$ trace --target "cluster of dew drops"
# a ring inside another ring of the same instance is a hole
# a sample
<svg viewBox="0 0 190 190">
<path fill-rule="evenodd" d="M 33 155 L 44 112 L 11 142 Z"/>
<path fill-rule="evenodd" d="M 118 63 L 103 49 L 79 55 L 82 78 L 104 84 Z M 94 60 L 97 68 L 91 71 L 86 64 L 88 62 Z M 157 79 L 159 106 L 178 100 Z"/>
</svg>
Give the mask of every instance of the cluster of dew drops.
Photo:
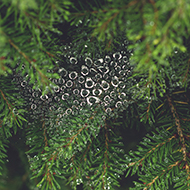
<svg viewBox="0 0 190 190">
<path fill-rule="evenodd" d="M 34 120 L 41 116 L 54 111 L 61 117 L 76 115 L 85 110 L 88 112 L 98 109 L 102 109 L 101 116 L 104 121 L 108 117 L 117 117 L 119 111 L 125 110 L 131 102 L 129 95 L 130 94 L 129 87 L 132 86 L 134 81 L 127 79 L 131 76 L 133 68 L 130 64 L 129 53 L 121 50 L 117 52 L 108 54 L 97 58 L 91 58 L 90 54 L 82 56 L 65 55 L 64 65 L 67 65 L 67 69 L 59 59 L 56 63 L 60 67 L 56 70 L 60 77 L 59 79 L 50 79 L 54 84 L 52 88 L 54 92 L 43 95 L 41 89 L 34 90 L 22 76 L 18 81 L 17 79 L 18 84 L 21 89 L 22 96 L 27 98 L 29 109 L 33 112 L 32 116 L 32 120 Z"/>
</svg>

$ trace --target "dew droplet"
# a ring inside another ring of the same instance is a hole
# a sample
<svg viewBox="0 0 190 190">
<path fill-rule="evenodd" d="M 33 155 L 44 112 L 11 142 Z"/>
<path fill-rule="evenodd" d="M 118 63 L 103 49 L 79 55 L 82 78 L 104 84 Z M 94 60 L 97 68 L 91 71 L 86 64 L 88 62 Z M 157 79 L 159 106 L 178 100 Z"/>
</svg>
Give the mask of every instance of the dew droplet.
<svg viewBox="0 0 190 190">
<path fill-rule="evenodd" d="M 61 78 L 59 79 L 58 80 L 58 84 L 64 84 L 65 82 L 66 81 L 62 78 Z"/>
<path fill-rule="evenodd" d="M 62 95 L 62 100 L 67 100 L 69 98 L 69 94 L 67 93 L 66 93 Z"/>
<path fill-rule="evenodd" d="M 24 81 L 22 83 L 21 81 L 21 86 L 24 87 L 28 84 L 26 83 L 28 82 Z"/>
<path fill-rule="evenodd" d="M 95 76 L 96 80 L 98 80 L 102 78 L 102 75 L 99 73 L 98 72 Z"/>
<path fill-rule="evenodd" d="M 54 97 L 55 101 L 60 101 L 60 98 L 57 96 Z"/>
<path fill-rule="evenodd" d="M 90 91 L 85 89 L 82 89 L 81 92 L 81 96 L 83 97 L 87 97 L 89 95 Z"/>
<path fill-rule="evenodd" d="M 94 96 L 91 96 L 87 97 L 87 102 L 89 105 L 93 105 L 93 104 L 101 102 L 100 101 L 100 99 Z"/>
<path fill-rule="evenodd" d="M 36 104 L 32 104 L 31 106 L 31 110 L 32 108 L 33 110 L 37 108 Z"/>
<path fill-rule="evenodd" d="M 67 76 L 68 71 L 63 68 L 58 70 L 60 71 L 59 72 L 60 76 L 64 77 Z"/>
<path fill-rule="evenodd" d="M 73 94 L 78 95 L 79 94 L 79 90 L 78 89 L 74 89 L 73 92 Z"/>
<path fill-rule="evenodd" d="M 112 86 L 117 87 L 119 83 L 119 80 L 117 76 L 115 76 L 113 77 L 111 82 Z"/>
<path fill-rule="evenodd" d="M 103 65 L 102 62 L 103 64 L 103 59 L 101 58 L 102 59 L 98 59 L 98 60 L 94 62 L 95 66 L 97 66 L 98 67 Z"/>
<path fill-rule="evenodd" d="M 74 71 L 70 73 L 69 76 L 70 79 L 75 80 L 77 78 L 78 74 L 78 73 Z"/>
<path fill-rule="evenodd" d="M 68 115 L 70 115 L 72 112 L 72 110 L 73 109 L 69 108 L 64 112 Z"/>
<path fill-rule="evenodd" d="M 44 101 L 48 99 L 48 96 L 46 95 L 42 95 L 41 94 L 40 99 Z"/>
<path fill-rule="evenodd" d="M 88 76 L 85 83 L 85 87 L 88 88 L 92 88 L 94 85 L 94 81 L 89 77 Z"/>
<path fill-rule="evenodd" d="M 105 58 L 105 62 L 108 63 L 112 60 L 111 59 L 110 56 L 106 55 Z"/>
<path fill-rule="evenodd" d="M 125 63 L 127 63 L 129 59 L 128 58 L 127 56 L 123 56 L 122 61 Z"/>
<path fill-rule="evenodd" d="M 113 57 L 118 60 L 121 59 L 122 56 L 120 52 L 117 52 L 113 54 Z"/>
<path fill-rule="evenodd" d="M 83 82 L 84 84 L 85 78 L 82 76 L 81 76 L 78 78 L 78 82 L 82 84 Z"/>
<path fill-rule="evenodd" d="M 125 86 L 124 82 L 120 81 L 118 85 L 118 87 L 122 89 L 126 87 Z"/>
<path fill-rule="evenodd" d="M 38 97 L 38 92 L 33 92 L 32 95 L 35 99 L 36 98 Z"/>
<path fill-rule="evenodd" d="M 109 85 L 104 79 L 101 84 L 101 87 L 104 89 L 102 90 L 106 90 L 105 91 L 109 89 Z"/>
<path fill-rule="evenodd" d="M 97 96 L 101 95 L 102 91 L 101 89 L 93 89 L 92 94 L 96 96 Z"/>
<path fill-rule="evenodd" d="M 70 63 L 73 64 L 77 64 L 77 59 L 75 57 L 71 57 L 70 59 Z"/>
<path fill-rule="evenodd" d="M 73 84 L 74 83 L 70 80 L 69 79 L 66 83 L 66 85 L 69 89 Z"/>
<path fill-rule="evenodd" d="M 53 88 L 55 92 L 59 92 L 60 89 L 59 86 L 54 86 L 54 88 Z"/>
<path fill-rule="evenodd" d="M 106 108 L 105 112 L 108 114 L 110 114 L 112 111 L 112 109 L 110 108 Z"/>
<path fill-rule="evenodd" d="M 127 95 L 123 92 L 117 97 L 120 99 L 124 99 L 126 96 Z"/>
<path fill-rule="evenodd" d="M 82 65 L 81 70 L 81 74 L 85 76 L 88 75 L 89 71 L 88 67 L 84 65 Z"/>
<path fill-rule="evenodd" d="M 104 98 L 104 101 L 109 102 L 110 100 L 110 98 L 107 94 Z"/>
<path fill-rule="evenodd" d="M 85 59 L 85 63 L 88 67 L 92 67 L 91 66 L 93 62 L 91 58 L 87 57 Z"/>
<path fill-rule="evenodd" d="M 122 106 L 122 102 L 120 101 L 118 101 L 115 105 L 116 108 L 120 108 Z"/>
</svg>

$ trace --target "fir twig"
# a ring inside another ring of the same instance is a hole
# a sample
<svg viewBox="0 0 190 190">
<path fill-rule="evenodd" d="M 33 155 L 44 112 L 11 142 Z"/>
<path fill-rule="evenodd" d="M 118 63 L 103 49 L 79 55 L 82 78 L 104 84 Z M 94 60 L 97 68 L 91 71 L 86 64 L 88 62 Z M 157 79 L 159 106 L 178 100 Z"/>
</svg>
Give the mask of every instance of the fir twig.
<svg viewBox="0 0 190 190">
<path fill-rule="evenodd" d="M 171 99 L 168 95 L 167 98 L 169 105 L 171 109 L 172 115 L 173 113 L 173 118 L 175 119 L 175 123 L 177 127 L 178 134 L 180 138 L 180 141 L 182 145 L 183 156 L 183 160 L 186 161 L 186 153 L 187 155 L 186 149 L 184 136 L 182 130 L 183 130 L 180 123 L 179 117 L 173 104 L 172 103 Z"/>
</svg>

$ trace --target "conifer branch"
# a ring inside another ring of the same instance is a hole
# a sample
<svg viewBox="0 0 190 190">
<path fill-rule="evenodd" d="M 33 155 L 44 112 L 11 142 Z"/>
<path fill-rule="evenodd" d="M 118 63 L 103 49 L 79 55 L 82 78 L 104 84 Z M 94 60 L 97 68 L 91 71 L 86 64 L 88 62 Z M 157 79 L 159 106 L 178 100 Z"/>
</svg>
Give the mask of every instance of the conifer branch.
<svg viewBox="0 0 190 190">
<path fill-rule="evenodd" d="M 142 162 L 148 155 L 149 154 L 155 151 L 156 149 L 157 148 L 161 146 L 162 146 L 168 142 L 169 142 L 174 138 L 176 138 L 174 134 L 173 136 L 169 138 L 164 142 L 158 144 L 150 150 L 144 155 L 144 157 L 139 160 L 135 162 L 129 163 L 128 166 L 132 166 L 138 163 L 139 163 L 138 166 L 140 166 Z"/>
<path fill-rule="evenodd" d="M 184 78 L 183 78 L 182 82 L 185 82 L 185 79 L 186 81 L 188 76 L 190 64 L 190 57 L 188 61 L 188 66 L 186 71 L 185 74 Z"/>
<path fill-rule="evenodd" d="M 2 90 L 0 89 L 1 94 L 7 105 L 11 113 L 13 118 L 15 119 L 15 116 L 13 112 L 13 109 L 10 103 L 9 103 Z"/>
<path fill-rule="evenodd" d="M 154 183 L 155 183 L 156 180 L 168 171 L 171 170 L 171 169 L 179 164 L 179 161 L 178 161 L 173 164 L 168 166 L 167 170 L 162 170 L 163 172 L 160 176 L 156 176 L 152 181 L 153 182 L 151 182 L 146 185 L 147 187 L 142 190 L 147 190 L 147 188 L 148 188 Z"/>
<path fill-rule="evenodd" d="M 83 158 L 86 163 L 86 158 L 84 158 L 86 154 L 89 150 L 92 142 L 94 138 L 93 136 L 90 143 L 89 141 L 89 144 L 86 149 L 79 162 L 82 163 L 83 160 Z M 73 180 L 74 179 L 75 180 L 77 176 L 78 172 L 80 168 L 80 164 L 75 172 Z M 71 159 L 74 164 L 73 158 L 74 160 L 75 155 L 73 155 Z M 88 179 L 91 177 L 87 176 L 85 177 Z"/>
<path fill-rule="evenodd" d="M 150 106 L 152 102 L 152 101 L 151 99 L 151 101 L 148 105 L 147 110 L 147 120 L 149 117 Z"/>
<path fill-rule="evenodd" d="M 154 9 L 154 24 L 152 30 L 152 34 L 156 34 L 155 33 L 157 26 L 159 16 L 157 6 L 156 8 L 156 4 L 154 0 L 149 0 L 149 1 L 152 5 Z"/>
<path fill-rule="evenodd" d="M 76 17 L 83 16 L 86 14 L 90 14 L 88 13 L 93 14 L 97 14 L 101 12 L 105 13 L 111 11 L 115 9 L 115 8 L 111 8 L 106 10 L 104 9 L 96 11 L 98 10 L 96 10 L 89 12 L 91 11 L 86 11 L 82 13 L 75 13 L 72 15 Z M 130 7 L 138 3 L 140 1 L 138 0 L 134 0 L 132 1 L 125 6 L 123 7 L 117 8 L 119 11 L 119 12 L 123 9 L 129 8 Z"/>
<path fill-rule="evenodd" d="M 105 177 L 106 171 L 107 167 L 108 169 L 108 164 L 107 163 L 109 159 L 108 156 L 108 148 L 109 150 L 108 145 L 109 140 L 108 137 L 108 133 L 107 126 L 105 123 L 105 139 L 106 151 L 104 153 L 104 162 L 103 167 L 102 182 L 102 187 L 104 190 L 105 186 L 105 182 L 104 182 L 106 175 Z"/>
<path fill-rule="evenodd" d="M 182 145 L 181 144 L 182 148 L 183 156 L 183 160 L 186 161 L 186 153 L 187 155 L 185 141 L 183 133 L 182 129 L 183 130 L 180 123 L 179 117 L 173 104 L 172 105 L 172 101 L 170 97 L 168 95 L 167 98 L 171 111 L 173 115 L 174 120 L 175 118 L 175 123 L 177 127 L 178 134 L 180 138 L 180 141 Z"/>
<path fill-rule="evenodd" d="M 45 81 L 49 81 L 48 77 L 43 74 L 33 63 L 34 62 L 36 62 L 36 60 L 31 61 L 27 55 L 23 52 L 21 51 L 19 47 L 15 45 L 11 39 L 9 39 L 9 43 L 20 53 L 18 54 L 21 54 L 32 66 L 39 74 L 40 75 L 42 84 L 43 84 L 47 86 L 49 84 Z"/>
</svg>

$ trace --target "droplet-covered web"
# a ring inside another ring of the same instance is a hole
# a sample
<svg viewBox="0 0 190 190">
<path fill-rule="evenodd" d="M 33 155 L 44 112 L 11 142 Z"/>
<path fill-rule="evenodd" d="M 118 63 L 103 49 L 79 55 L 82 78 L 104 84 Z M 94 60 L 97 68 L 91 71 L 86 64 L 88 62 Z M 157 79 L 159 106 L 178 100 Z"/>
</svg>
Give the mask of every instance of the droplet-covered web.
<svg viewBox="0 0 190 190">
<path fill-rule="evenodd" d="M 133 68 L 130 65 L 129 58 L 126 52 L 121 51 L 112 54 L 106 55 L 102 58 L 93 59 L 89 56 L 82 57 L 78 58 L 70 55 L 66 57 L 65 63 L 66 61 L 67 68 L 63 67 L 61 62 L 57 60 L 57 64 L 60 65 L 57 71 L 60 76 L 60 79 L 49 79 L 54 83 L 53 90 L 53 94 L 50 93 L 43 95 L 40 89 L 38 90 L 34 90 L 28 86 L 26 81 L 24 80 L 19 81 L 21 88 L 23 88 L 22 92 L 29 98 L 29 102 L 30 110 L 37 114 L 38 116 L 45 114 L 49 110 L 50 112 L 54 111 L 59 110 L 60 113 L 60 117 L 71 115 L 76 115 L 85 110 L 88 110 L 88 112 L 94 112 L 98 109 L 103 111 L 101 112 L 103 119 L 116 116 L 121 111 L 127 108 L 130 103 L 129 91 L 129 87 L 133 85 L 133 81 L 128 78 L 131 74 Z M 28 91 L 29 89 L 29 93 L 23 91 Z"/>
</svg>

